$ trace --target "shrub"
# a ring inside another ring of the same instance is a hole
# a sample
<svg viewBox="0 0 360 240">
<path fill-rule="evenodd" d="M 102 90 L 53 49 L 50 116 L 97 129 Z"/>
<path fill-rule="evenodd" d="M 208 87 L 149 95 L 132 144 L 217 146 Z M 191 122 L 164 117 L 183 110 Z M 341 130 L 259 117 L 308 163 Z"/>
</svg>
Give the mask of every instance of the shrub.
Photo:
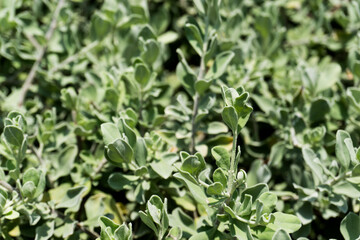
<svg viewBox="0 0 360 240">
<path fill-rule="evenodd" d="M 5 0 L 0 3 L 0 82 L 1 86 L 0 97 L 0 236 L 4 239 L 114 239 L 118 240 L 141 239 L 300 239 L 319 239 L 342 238 L 352 240 L 360 238 L 360 168 L 359 131 L 360 27 L 359 0 L 341 1 L 263 1 L 195 0 L 191 1 L 151 0 L 57 1 Z"/>
</svg>

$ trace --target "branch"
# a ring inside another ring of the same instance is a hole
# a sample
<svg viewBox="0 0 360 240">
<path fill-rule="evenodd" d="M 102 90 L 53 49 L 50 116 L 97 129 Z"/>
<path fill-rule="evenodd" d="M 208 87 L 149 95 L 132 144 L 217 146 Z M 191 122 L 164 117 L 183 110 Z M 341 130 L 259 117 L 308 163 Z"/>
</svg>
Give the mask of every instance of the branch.
<svg viewBox="0 0 360 240">
<path fill-rule="evenodd" d="M 67 65 L 76 60 L 82 55 L 86 53 L 93 48 L 98 44 L 98 41 L 94 41 L 83 48 L 77 53 L 68 57 L 63 61 L 57 65 L 50 69 L 49 73 L 50 77 L 52 75 L 57 71 L 63 68 Z"/>
<path fill-rule="evenodd" d="M 18 106 L 22 106 L 27 93 L 36 75 L 36 73 L 43 58 L 48 46 L 48 42 L 49 42 L 55 30 L 57 24 L 57 20 L 61 9 L 65 1 L 63 0 L 59 0 L 56 8 L 53 14 L 53 17 L 48 30 L 45 35 L 45 44 L 39 50 L 38 56 L 29 73 L 20 91 Z"/>
<path fill-rule="evenodd" d="M 104 158 L 99 164 L 92 175 L 92 178 L 94 178 L 103 168 L 107 162 L 108 161 Z"/>
<path fill-rule="evenodd" d="M 199 95 L 196 91 L 194 99 L 194 103 L 192 115 L 191 130 L 191 144 L 190 149 L 192 154 L 196 153 L 195 152 L 195 144 L 196 146 L 195 140 L 196 122 L 195 124 L 196 117 L 198 113 L 199 101 Z M 208 45 L 208 31 L 209 21 L 207 17 L 205 21 L 206 21 L 204 41 L 202 55 L 200 61 L 200 67 L 197 79 L 198 80 L 202 79 L 204 76 L 206 68 L 205 63 L 205 58 L 206 52 Z"/>
<path fill-rule="evenodd" d="M 77 228 L 81 231 L 87 234 L 94 239 L 100 238 L 100 235 L 98 233 L 87 228 L 82 224 L 79 222 L 75 220 L 76 221 L 75 226 L 76 224 L 76 228 Z M 61 212 L 57 210 L 55 210 L 55 213 L 59 218 L 64 219 L 65 219 L 66 216 Z"/>
<path fill-rule="evenodd" d="M 26 37 L 36 49 L 37 50 L 39 51 L 42 47 L 41 46 L 38 42 L 33 36 L 33 35 L 26 33 L 23 34 L 26 36 Z"/>
<path fill-rule="evenodd" d="M 14 191 L 15 190 L 11 185 L 6 182 L 2 180 L 0 180 L 0 186 L 2 186 L 10 192 Z"/>
</svg>

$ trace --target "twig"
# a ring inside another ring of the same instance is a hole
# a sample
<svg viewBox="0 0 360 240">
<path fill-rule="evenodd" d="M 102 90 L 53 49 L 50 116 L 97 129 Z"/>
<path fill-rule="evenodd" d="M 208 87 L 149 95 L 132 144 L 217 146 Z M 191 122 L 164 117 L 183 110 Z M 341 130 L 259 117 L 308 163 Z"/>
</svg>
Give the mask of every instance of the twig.
<svg viewBox="0 0 360 240">
<path fill-rule="evenodd" d="M 2 186 L 8 190 L 10 192 L 14 191 L 14 189 L 11 185 L 6 182 L 2 180 L 0 180 L 0 186 Z"/>
<path fill-rule="evenodd" d="M 294 146 L 300 148 L 304 147 L 302 145 L 298 140 L 296 136 L 296 133 L 294 128 L 292 127 L 290 130 L 291 139 Z"/>
<path fill-rule="evenodd" d="M 45 44 L 39 50 L 38 56 L 29 73 L 20 91 L 18 106 L 22 106 L 27 93 L 35 77 L 41 61 L 43 58 L 48 46 L 48 42 L 49 42 L 55 30 L 57 24 L 57 20 L 61 9 L 64 3 L 64 0 L 59 0 L 56 8 L 53 14 L 53 17 L 48 30 L 45 35 Z"/>
<path fill-rule="evenodd" d="M 84 54 L 93 48 L 98 44 L 98 41 L 95 41 L 91 43 L 83 48 L 77 53 L 68 57 L 60 63 L 56 65 L 56 66 L 51 69 L 50 68 L 49 74 L 50 76 L 57 71 L 63 68 L 67 65 L 76 60 L 82 55 Z"/>
<path fill-rule="evenodd" d="M 196 123 L 195 124 L 197 113 L 198 115 L 199 101 L 199 95 L 196 91 L 194 98 L 194 102 L 192 115 L 191 128 L 191 144 L 190 149 L 192 154 L 196 153 L 195 152 L 195 145 L 196 145 L 195 141 Z M 206 68 L 205 63 L 205 58 L 208 42 L 208 30 L 209 22 L 208 18 L 206 18 L 206 22 L 205 31 L 204 41 L 200 63 L 199 74 L 198 72 L 197 80 L 199 80 L 203 78 L 205 73 Z"/>
<path fill-rule="evenodd" d="M 107 162 L 107 161 L 105 158 L 103 159 L 102 160 L 99 164 L 95 170 L 93 174 L 93 178 L 92 176 L 93 179 L 102 169 Z"/>
<path fill-rule="evenodd" d="M 96 232 L 89 229 L 84 226 L 79 222 L 75 220 L 76 222 L 75 224 L 78 229 L 87 234 L 94 239 L 96 239 L 100 237 L 100 235 Z M 64 219 L 65 219 L 66 216 L 61 212 L 56 210 L 55 209 L 55 213 L 59 218 Z"/>
<path fill-rule="evenodd" d="M 42 157 L 40 152 L 33 146 L 30 147 L 32 151 L 38 160 L 40 164 L 43 168 L 46 173 L 46 163 L 44 159 Z M 46 178 L 48 182 L 50 187 L 53 188 L 54 186 L 54 182 L 53 182 L 48 174 L 46 174 Z"/>
<path fill-rule="evenodd" d="M 38 42 L 33 36 L 33 35 L 26 33 L 23 34 L 26 36 L 26 37 L 36 49 L 37 50 L 39 50 L 37 51 L 41 50 L 41 46 Z"/>
<path fill-rule="evenodd" d="M 17 192 L 20 199 L 22 199 L 22 197 L 21 193 L 18 188 L 15 188 L 11 186 L 11 185 L 6 182 L 2 180 L 0 180 L 0 186 L 2 186 L 7 190 L 10 192 L 14 192 L 13 191 Z"/>
</svg>

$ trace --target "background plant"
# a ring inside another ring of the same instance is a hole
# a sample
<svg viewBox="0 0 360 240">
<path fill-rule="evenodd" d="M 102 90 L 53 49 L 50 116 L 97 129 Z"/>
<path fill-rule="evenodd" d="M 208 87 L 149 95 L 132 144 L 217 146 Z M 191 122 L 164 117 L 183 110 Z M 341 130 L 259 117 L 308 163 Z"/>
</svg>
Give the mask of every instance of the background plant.
<svg viewBox="0 0 360 240">
<path fill-rule="evenodd" d="M 242 239 L 355 239 L 359 237 L 359 133 L 360 25 L 359 0 L 339 1 L 276 0 L 264 1 L 196 0 L 192 1 L 146 0 L 129 1 L 115 0 L 83 1 L 3 0 L 0 4 L 0 118 L 0 236 L 5 239 L 211 239 L 236 237 Z"/>
</svg>

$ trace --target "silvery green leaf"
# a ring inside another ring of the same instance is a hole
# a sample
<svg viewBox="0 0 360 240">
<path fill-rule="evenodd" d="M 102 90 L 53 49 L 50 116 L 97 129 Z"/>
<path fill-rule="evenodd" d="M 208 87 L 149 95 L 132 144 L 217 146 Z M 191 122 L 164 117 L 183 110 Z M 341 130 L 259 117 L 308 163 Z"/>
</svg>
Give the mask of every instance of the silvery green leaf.
<svg viewBox="0 0 360 240">
<path fill-rule="evenodd" d="M 60 203 L 56 205 L 57 210 L 58 209 L 62 208 L 66 208 L 68 212 L 76 212 L 79 210 L 83 195 L 87 190 L 87 188 L 85 187 L 75 187 L 68 190 L 67 191 L 65 197 L 64 195 Z"/>
<path fill-rule="evenodd" d="M 275 231 L 276 231 L 279 229 L 283 229 L 288 233 L 292 233 L 296 231 L 301 228 L 301 223 L 299 219 L 295 216 L 290 214 L 287 214 L 279 212 L 276 212 L 272 215 L 274 215 L 275 219 L 273 223 L 270 223 L 266 226 L 269 228 Z"/>
<path fill-rule="evenodd" d="M 222 117 L 224 121 L 233 132 L 237 131 L 238 126 L 238 122 L 239 118 L 236 112 L 234 107 L 232 106 L 226 106 L 228 107 L 224 107 L 222 111 Z"/>
<path fill-rule="evenodd" d="M 215 147 L 210 150 L 213 157 L 214 157 L 216 161 L 216 165 L 221 168 L 227 171 L 230 169 L 230 156 L 229 152 L 225 148 L 218 146 Z"/>
<path fill-rule="evenodd" d="M 4 135 L 7 142 L 15 146 L 19 147 L 21 146 L 23 142 L 24 136 L 23 132 L 19 127 L 13 126 L 9 125 L 11 126 L 6 126 L 4 129 Z"/>
<path fill-rule="evenodd" d="M 319 70 L 320 71 L 319 78 L 317 82 L 316 92 L 320 92 L 332 87 L 336 82 L 340 80 L 341 68 L 339 64 L 335 63 L 330 63 L 320 67 Z"/>
<path fill-rule="evenodd" d="M 106 145 L 111 143 L 115 141 L 117 139 L 121 138 L 120 132 L 119 131 L 116 125 L 112 123 L 105 123 L 101 124 L 101 130 L 104 140 L 104 142 Z"/>
<path fill-rule="evenodd" d="M 212 184 L 211 184 L 207 187 L 207 191 L 206 189 L 207 194 L 212 195 L 222 195 L 223 188 L 224 190 L 223 184 L 219 183 L 220 182 L 216 182 Z"/>
<path fill-rule="evenodd" d="M 174 177 L 181 181 L 186 185 L 188 189 L 191 193 L 195 200 L 200 204 L 206 205 L 207 203 L 207 199 L 205 194 L 203 190 L 194 180 L 189 173 L 185 172 L 182 172 L 174 174 Z"/>
<path fill-rule="evenodd" d="M 188 23 L 185 26 L 185 33 L 186 37 L 190 44 L 198 54 L 200 56 L 204 55 L 203 54 L 203 45 L 204 45 L 200 30 L 199 29 L 196 25 Z"/>
<path fill-rule="evenodd" d="M 344 143 L 345 139 L 351 139 L 350 135 L 345 131 L 341 130 L 338 130 L 336 134 L 336 146 L 335 150 L 337 159 L 344 171 L 348 171 L 346 170 L 348 169 L 350 164 L 351 158 L 349 151 L 345 142 Z"/>
<path fill-rule="evenodd" d="M 227 179 L 226 175 L 227 173 L 221 168 L 217 168 L 213 173 L 213 178 L 214 182 L 218 182 L 218 183 L 222 184 L 223 188 L 226 188 L 227 184 Z"/>
<path fill-rule="evenodd" d="M 142 88 L 145 88 L 148 83 L 149 82 L 151 73 L 148 67 L 144 64 L 137 64 L 135 67 L 134 77 L 137 82 L 139 83 Z"/>
<path fill-rule="evenodd" d="M 36 231 L 35 240 L 45 240 L 49 239 L 53 236 L 54 232 L 55 221 L 48 221 L 46 222 L 40 226 L 36 228 Z"/>
<path fill-rule="evenodd" d="M 216 79 L 221 77 L 225 72 L 227 67 L 233 58 L 235 54 L 234 53 L 230 51 L 227 51 L 217 55 L 213 64 L 206 74 L 205 77 L 205 79 Z"/>
<path fill-rule="evenodd" d="M 341 233 L 343 236 L 345 240 L 359 239 L 360 235 L 360 217 L 356 214 L 352 212 L 350 212 L 341 222 L 340 229 Z"/>
<path fill-rule="evenodd" d="M 124 189 L 131 189 L 132 187 L 133 186 L 137 184 L 137 180 L 139 180 L 139 178 L 138 176 L 128 175 L 120 173 L 113 173 L 109 176 L 108 181 L 108 183 L 110 187 L 117 191 L 120 191 Z"/>
<path fill-rule="evenodd" d="M 304 147 L 302 150 L 303 157 L 305 161 L 305 162 L 310 168 L 313 174 L 314 179 L 316 179 L 317 183 L 322 183 L 324 180 L 324 175 L 322 167 L 320 162 L 313 150 L 307 147 Z"/>
<path fill-rule="evenodd" d="M 289 234 L 284 230 L 282 229 L 278 229 L 275 233 L 272 239 L 275 240 L 291 240 L 291 238 Z"/>
<path fill-rule="evenodd" d="M 116 163 L 114 164 L 124 163 L 122 162 L 130 163 L 132 159 L 133 155 L 133 150 L 129 144 L 125 141 L 121 139 L 116 139 L 115 141 L 107 145 L 107 150 L 106 148 L 107 153 L 107 157 L 109 161 Z"/>
</svg>

